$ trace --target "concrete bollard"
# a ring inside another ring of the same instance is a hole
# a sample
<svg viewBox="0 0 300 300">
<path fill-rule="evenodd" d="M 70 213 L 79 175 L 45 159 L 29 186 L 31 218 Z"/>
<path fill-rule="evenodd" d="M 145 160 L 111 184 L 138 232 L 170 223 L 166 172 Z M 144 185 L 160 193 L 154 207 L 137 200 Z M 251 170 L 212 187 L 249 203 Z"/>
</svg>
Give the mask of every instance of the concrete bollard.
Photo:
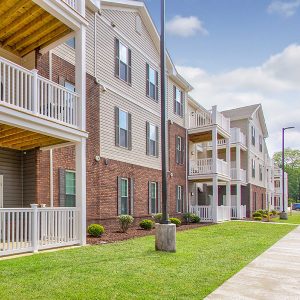
<svg viewBox="0 0 300 300">
<path fill-rule="evenodd" d="M 155 248 L 157 251 L 176 252 L 176 225 L 174 224 L 156 224 L 155 226 L 156 230 L 155 243 Z"/>
</svg>

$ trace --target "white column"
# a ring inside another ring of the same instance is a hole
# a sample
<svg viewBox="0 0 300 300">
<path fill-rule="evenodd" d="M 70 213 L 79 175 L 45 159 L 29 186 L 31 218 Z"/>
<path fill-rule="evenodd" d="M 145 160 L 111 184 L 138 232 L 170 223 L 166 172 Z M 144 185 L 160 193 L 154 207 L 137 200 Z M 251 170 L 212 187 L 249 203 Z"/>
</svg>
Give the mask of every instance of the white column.
<svg viewBox="0 0 300 300">
<path fill-rule="evenodd" d="M 79 103 L 80 101 L 78 112 L 78 122 L 79 126 L 82 130 L 86 130 L 86 46 L 85 48 L 86 42 L 86 27 L 81 25 L 81 29 L 75 33 L 75 87 L 76 91 L 79 95 Z"/>
<path fill-rule="evenodd" d="M 214 175 L 213 178 L 213 199 L 211 204 L 212 208 L 212 214 L 213 222 L 217 222 L 218 220 L 218 179 L 217 175 Z"/>
<path fill-rule="evenodd" d="M 282 186 L 283 183 L 282 176 L 280 176 L 280 195 L 279 193 L 280 197 L 279 199 L 280 203 L 280 211 L 283 211 L 283 201 Z"/>
<path fill-rule="evenodd" d="M 227 206 L 231 206 L 231 185 L 229 180 L 227 183 L 226 181 L 226 201 L 225 205 Z"/>
<path fill-rule="evenodd" d="M 215 175 L 217 172 L 217 162 L 218 156 L 217 139 L 217 134 L 218 136 L 217 128 L 215 125 L 214 128 L 212 130 L 212 159 L 213 163 L 212 170 Z"/>
<path fill-rule="evenodd" d="M 79 211 L 79 232 L 78 232 L 81 245 L 86 244 L 86 139 L 82 139 L 81 143 L 76 143 L 75 147 L 76 149 L 76 206 Z"/>
<path fill-rule="evenodd" d="M 241 152 L 241 148 L 239 143 L 237 143 L 236 148 L 236 160 L 237 176 L 238 180 L 242 179 L 241 178 L 241 154 L 240 156 Z"/>
<path fill-rule="evenodd" d="M 38 237 L 38 204 L 30 204 L 31 208 L 32 208 L 32 212 L 31 225 L 32 226 L 31 231 L 31 236 L 32 242 L 31 240 L 33 251 L 34 253 L 38 252 L 38 242 L 39 244 Z"/>
<path fill-rule="evenodd" d="M 237 204 L 237 219 L 241 219 L 241 183 L 237 183 L 236 187 L 237 201 L 236 206 Z"/>
</svg>

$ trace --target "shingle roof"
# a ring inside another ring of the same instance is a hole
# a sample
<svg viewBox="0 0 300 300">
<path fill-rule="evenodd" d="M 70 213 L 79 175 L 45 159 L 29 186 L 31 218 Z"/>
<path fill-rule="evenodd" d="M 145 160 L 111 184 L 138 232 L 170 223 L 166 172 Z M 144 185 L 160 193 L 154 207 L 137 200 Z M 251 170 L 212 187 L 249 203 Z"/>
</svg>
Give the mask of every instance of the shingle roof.
<svg viewBox="0 0 300 300">
<path fill-rule="evenodd" d="M 245 119 L 251 117 L 256 110 L 257 110 L 260 105 L 261 104 L 253 104 L 255 105 L 246 106 L 228 110 L 223 111 L 224 116 L 228 117 L 232 120 L 241 119 Z"/>
</svg>

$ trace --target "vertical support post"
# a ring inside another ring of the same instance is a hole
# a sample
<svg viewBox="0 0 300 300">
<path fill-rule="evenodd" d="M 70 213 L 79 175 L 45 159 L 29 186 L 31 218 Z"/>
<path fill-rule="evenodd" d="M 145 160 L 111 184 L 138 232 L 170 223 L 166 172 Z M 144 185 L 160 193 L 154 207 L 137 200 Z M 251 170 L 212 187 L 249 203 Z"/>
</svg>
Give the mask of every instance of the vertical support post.
<svg viewBox="0 0 300 300">
<path fill-rule="evenodd" d="M 227 173 L 230 178 L 231 164 L 231 153 L 230 142 L 230 138 L 227 138 L 226 141 L 226 155 L 227 169 Z"/>
<path fill-rule="evenodd" d="M 217 130 L 217 126 L 214 126 L 212 130 L 212 159 L 213 163 L 212 170 L 214 174 L 217 174 L 217 167 L 218 151 L 217 144 L 218 136 L 217 138 L 218 133 Z"/>
<path fill-rule="evenodd" d="M 78 115 L 76 116 L 78 120 L 76 126 L 77 124 L 81 130 L 86 130 L 86 46 L 85 48 L 86 42 L 86 27 L 81 24 L 81 29 L 75 33 L 75 89 L 79 96 L 78 110 Z"/>
<path fill-rule="evenodd" d="M 32 244 L 33 252 L 36 253 L 38 252 L 38 204 L 31 204 L 32 212 L 31 228 L 31 232 Z"/>
<path fill-rule="evenodd" d="M 38 70 L 36 69 L 34 69 L 32 70 L 33 74 L 32 91 L 32 106 L 33 114 L 38 114 L 39 110 L 39 108 L 38 101 L 39 103 L 38 94 Z"/>
<path fill-rule="evenodd" d="M 227 183 L 226 181 L 226 202 L 225 204 L 226 206 L 230 206 L 231 208 L 231 185 L 229 180 Z"/>
<path fill-rule="evenodd" d="M 216 126 L 217 122 L 217 106 L 215 105 L 213 106 L 212 107 L 212 124 L 215 124 Z"/>
<path fill-rule="evenodd" d="M 76 154 L 76 206 L 79 211 L 79 230 L 78 234 L 81 245 L 86 245 L 86 139 L 83 138 L 81 142 L 76 144 L 75 148 Z"/>
<path fill-rule="evenodd" d="M 237 219 L 241 219 L 242 215 L 241 217 L 241 183 L 237 183 L 236 187 L 237 195 L 237 199 L 236 197 L 237 201 L 236 205 L 237 207 Z"/>
<path fill-rule="evenodd" d="M 215 175 L 213 177 L 213 199 L 211 204 L 212 210 L 212 218 L 215 223 L 218 221 L 218 177 L 219 176 Z"/>
</svg>

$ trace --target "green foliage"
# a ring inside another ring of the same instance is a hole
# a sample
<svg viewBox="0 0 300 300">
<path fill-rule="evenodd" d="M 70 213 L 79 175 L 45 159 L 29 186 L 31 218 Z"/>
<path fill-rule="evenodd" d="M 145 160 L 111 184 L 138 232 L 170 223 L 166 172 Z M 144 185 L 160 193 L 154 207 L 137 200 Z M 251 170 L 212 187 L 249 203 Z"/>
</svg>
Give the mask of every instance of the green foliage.
<svg viewBox="0 0 300 300">
<path fill-rule="evenodd" d="M 139 225 L 142 229 L 147 230 L 151 230 L 154 226 L 154 222 L 152 220 L 146 219 L 144 220 L 142 220 Z"/>
<path fill-rule="evenodd" d="M 268 218 L 268 214 L 263 214 L 262 217 L 264 218 Z"/>
<path fill-rule="evenodd" d="M 177 218 L 170 218 L 170 220 L 169 218 L 170 222 L 176 225 L 176 227 L 179 227 L 181 224 L 181 220 Z"/>
<path fill-rule="evenodd" d="M 276 210 L 272 210 L 271 213 L 274 217 L 275 216 L 277 215 L 277 211 Z"/>
<path fill-rule="evenodd" d="M 103 226 L 99 224 L 92 224 L 88 226 L 87 230 L 88 234 L 89 234 L 94 237 L 100 237 L 105 231 Z"/>
<path fill-rule="evenodd" d="M 185 213 L 184 215 L 183 213 L 183 218 L 187 224 L 190 223 L 199 223 L 200 221 L 200 216 L 199 218 L 196 214 L 192 213 Z"/>
<path fill-rule="evenodd" d="M 200 223 L 200 217 L 194 214 L 192 214 L 191 219 L 191 223 Z"/>
<path fill-rule="evenodd" d="M 122 232 L 126 233 L 128 230 L 131 224 L 133 223 L 134 219 L 132 216 L 128 215 L 122 215 L 118 216 L 118 217 L 121 229 Z"/>
<path fill-rule="evenodd" d="M 152 219 L 153 218 L 155 223 L 160 223 L 162 219 L 162 213 L 159 213 L 152 215 Z"/>
<path fill-rule="evenodd" d="M 263 218 L 258 216 L 253 218 L 255 221 L 261 221 L 262 219 Z"/>
<path fill-rule="evenodd" d="M 253 218 L 258 217 L 262 217 L 262 212 L 261 211 L 257 211 L 252 214 Z"/>
</svg>

